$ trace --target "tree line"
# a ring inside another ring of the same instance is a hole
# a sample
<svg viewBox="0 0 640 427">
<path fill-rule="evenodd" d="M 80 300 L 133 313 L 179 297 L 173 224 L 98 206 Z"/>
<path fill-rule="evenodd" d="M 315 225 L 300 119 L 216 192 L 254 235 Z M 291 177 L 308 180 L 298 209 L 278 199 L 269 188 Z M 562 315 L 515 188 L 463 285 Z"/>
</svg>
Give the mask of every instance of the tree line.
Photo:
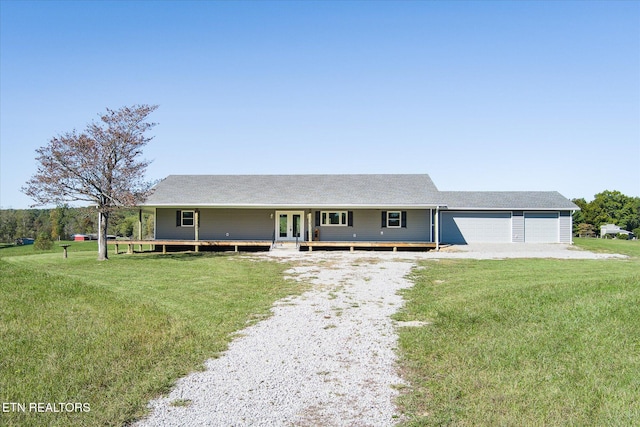
<svg viewBox="0 0 640 427">
<path fill-rule="evenodd" d="M 573 214 L 573 218 L 574 234 L 584 236 L 600 236 L 600 227 L 606 224 L 613 224 L 617 225 L 622 229 L 633 232 L 635 236 L 640 236 L 640 197 L 633 197 L 627 196 L 619 191 L 612 191 L 606 190 L 595 195 L 593 200 L 588 202 L 583 198 L 571 200 L 581 209 Z"/>
<path fill-rule="evenodd" d="M 98 231 L 98 214 L 95 207 L 71 207 L 65 205 L 50 209 L 10 209 L 0 210 L 0 242 L 11 243 L 21 238 L 36 238 L 44 236 L 53 240 L 71 240 L 73 235 L 79 234 L 86 235 L 96 235 Z M 137 237 L 139 232 L 139 215 L 137 209 L 123 209 L 114 210 L 109 226 L 109 234 L 124 237 Z M 154 219 L 152 214 L 143 214 L 142 238 L 152 238 L 154 234 Z"/>
</svg>

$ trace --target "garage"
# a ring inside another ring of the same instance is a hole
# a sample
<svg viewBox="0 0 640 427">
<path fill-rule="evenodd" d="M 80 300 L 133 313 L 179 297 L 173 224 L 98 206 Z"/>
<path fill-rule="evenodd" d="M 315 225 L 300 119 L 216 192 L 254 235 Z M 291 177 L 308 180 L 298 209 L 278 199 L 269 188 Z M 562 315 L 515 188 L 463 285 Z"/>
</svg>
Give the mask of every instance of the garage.
<svg viewBox="0 0 640 427">
<path fill-rule="evenodd" d="M 559 227 L 558 212 L 525 212 L 525 217 L 524 221 L 525 225 L 525 230 L 524 237 L 525 243 L 555 243 L 559 242 Z"/>
<path fill-rule="evenodd" d="M 511 242 L 511 212 L 441 212 L 441 241 L 444 243 L 459 244 L 474 243 L 507 243 Z"/>
</svg>

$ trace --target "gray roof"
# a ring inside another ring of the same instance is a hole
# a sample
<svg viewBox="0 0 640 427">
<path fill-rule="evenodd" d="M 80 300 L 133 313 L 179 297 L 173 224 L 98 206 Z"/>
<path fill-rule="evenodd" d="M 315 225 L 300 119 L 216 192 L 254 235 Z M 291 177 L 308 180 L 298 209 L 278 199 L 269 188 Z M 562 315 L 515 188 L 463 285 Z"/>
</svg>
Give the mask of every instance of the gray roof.
<svg viewBox="0 0 640 427">
<path fill-rule="evenodd" d="M 171 175 L 157 184 L 153 193 L 143 205 L 156 207 L 167 206 L 198 207 L 214 206 L 255 207 L 293 206 L 304 207 L 423 207 L 443 205 L 441 193 L 437 189 L 427 174 L 370 174 L 368 175 Z"/>
<path fill-rule="evenodd" d="M 355 174 L 351 175 L 170 175 L 155 186 L 154 192 L 142 206 L 157 207 L 167 206 L 178 207 L 332 207 L 430 207 L 439 206 L 451 209 L 500 210 L 579 210 L 577 206 L 556 191 L 438 191 L 429 176 L 425 174 Z"/>
<path fill-rule="evenodd" d="M 445 202 L 449 209 L 481 209 L 494 210 L 498 209 L 521 210 L 579 210 L 579 207 L 556 191 L 483 191 L 479 192 L 473 191 L 442 191 L 441 194 Z"/>
</svg>

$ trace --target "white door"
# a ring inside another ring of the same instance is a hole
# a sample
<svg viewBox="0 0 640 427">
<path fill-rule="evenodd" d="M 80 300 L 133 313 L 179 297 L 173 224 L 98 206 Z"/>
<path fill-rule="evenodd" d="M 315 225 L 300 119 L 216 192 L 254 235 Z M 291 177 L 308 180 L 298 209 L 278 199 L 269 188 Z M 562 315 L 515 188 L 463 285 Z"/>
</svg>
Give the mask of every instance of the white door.
<svg viewBox="0 0 640 427">
<path fill-rule="evenodd" d="M 304 232 L 304 225 L 303 220 L 304 216 L 304 212 L 300 211 L 277 211 L 276 215 L 275 232 L 277 241 L 290 241 L 303 240 Z"/>
<path fill-rule="evenodd" d="M 559 243 L 559 227 L 558 212 L 525 212 L 525 243 Z"/>
<path fill-rule="evenodd" d="M 498 243 L 511 242 L 511 212 L 441 212 L 441 242 L 455 244 L 480 243 Z"/>
</svg>

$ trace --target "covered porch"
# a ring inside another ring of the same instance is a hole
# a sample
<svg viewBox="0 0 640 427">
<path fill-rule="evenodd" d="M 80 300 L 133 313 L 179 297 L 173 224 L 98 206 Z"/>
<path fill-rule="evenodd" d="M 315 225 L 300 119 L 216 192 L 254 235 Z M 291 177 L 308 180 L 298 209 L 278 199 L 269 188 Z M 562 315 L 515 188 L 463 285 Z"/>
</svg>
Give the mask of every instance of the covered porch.
<svg viewBox="0 0 640 427">
<path fill-rule="evenodd" d="M 271 249 L 273 242 L 269 240 L 184 240 L 165 239 L 161 240 L 109 240 L 108 244 L 114 246 L 115 254 L 120 254 L 120 246 L 126 247 L 126 253 L 133 254 L 137 245 L 140 252 L 144 251 L 144 247 L 147 247 L 149 251 L 156 251 L 159 246 L 162 248 L 162 253 L 165 254 L 168 252 L 167 248 L 173 248 L 177 247 L 186 250 L 200 251 L 201 247 L 216 248 L 223 250 L 232 250 L 239 253 L 240 248 L 264 248 L 267 250 Z"/>
<path fill-rule="evenodd" d="M 236 252 L 243 250 L 254 249 L 271 250 L 274 246 L 274 242 L 267 240 L 177 240 L 170 239 L 160 240 L 137 240 L 109 240 L 108 244 L 113 245 L 116 254 L 124 253 L 133 254 L 138 245 L 138 252 L 144 252 L 146 247 L 148 251 L 158 251 L 158 247 L 161 247 L 161 253 L 166 254 L 169 248 L 179 248 L 183 250 L 192 250 L 199 253 L 202 247 L 206 250 L 226 250 Z M 353 253 L 356 249 L 367 250 L 390 250 L 394 252 L 401 250 L 433 250 L 439 248 L 436 242 L 390 242 L 368 241 L 299 241 L 292 244 L 292 249 L 312 251 L 316 249 L 323 250 L 347 249 Z M 121 253 L 121 247 L 125 248 Z"/>
</svg>

